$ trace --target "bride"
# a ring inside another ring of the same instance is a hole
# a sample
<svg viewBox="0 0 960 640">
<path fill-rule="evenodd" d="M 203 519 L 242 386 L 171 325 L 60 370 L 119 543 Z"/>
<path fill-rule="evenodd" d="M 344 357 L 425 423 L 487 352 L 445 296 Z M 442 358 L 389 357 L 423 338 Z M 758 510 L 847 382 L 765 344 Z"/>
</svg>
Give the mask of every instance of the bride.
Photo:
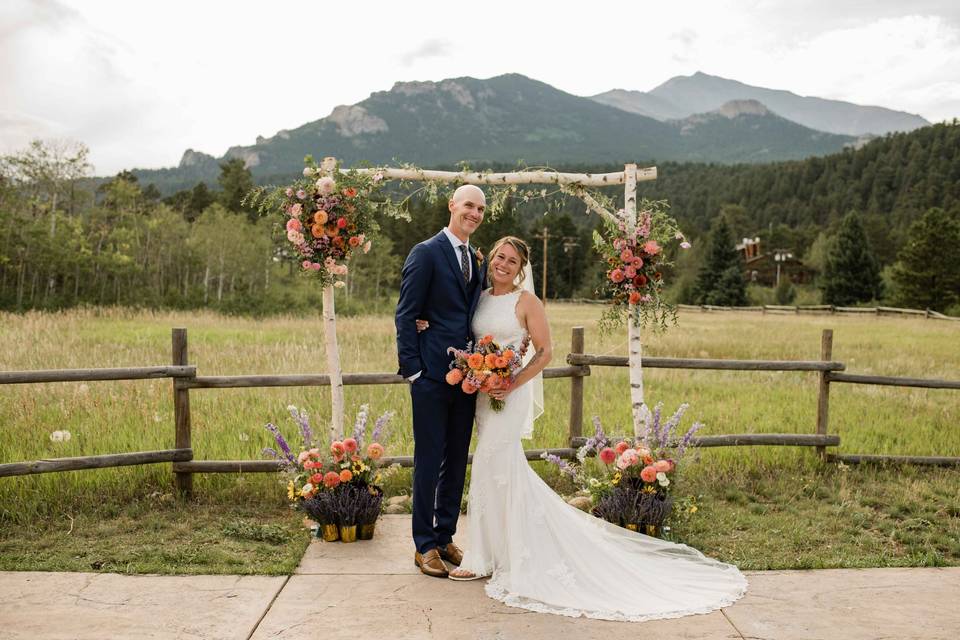
<svg viewBox="0 0 960 640">
<path fill-rule="evenodd" d="M 491 391 L 490 396 L 506 401 L 503 410 L 495 413 L 484 398 L 477 402 L 476 419 L 479 437 L 473 459 L 468 502 L 468 548 L 459 567 L 448 575 L 456 581 L 489 577 L 485 593 L 507 605 L 533 611 L 618 621 L 640 621 L 706 613 L 731 604 L 745 593 L 748 582 L 735 566 L 719 562 L 686 545 L 672 543 L 621 528 L 570 506 L 546 484 L 527 463 L 520 438 L 531 436 L 533 422 L 542 410 L 542 371 L 551 360 L 551 338 L 544 307 L 530 287 L 529 249 L 524 241 L 510 235 L 497 241 L 490 253 L 489 276 L 491 287 L 483 291 L 471 326 L 475 336 L 491 335 L 499 345 L 518 345 L 528 333 L 534 347 L 511 389 Z"/>
</svg>

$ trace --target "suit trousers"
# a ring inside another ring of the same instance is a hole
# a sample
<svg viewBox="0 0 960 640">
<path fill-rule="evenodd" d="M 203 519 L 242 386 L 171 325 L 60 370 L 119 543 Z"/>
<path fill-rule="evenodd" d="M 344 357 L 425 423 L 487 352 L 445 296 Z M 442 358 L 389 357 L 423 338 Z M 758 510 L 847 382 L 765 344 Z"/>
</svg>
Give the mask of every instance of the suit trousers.
<svg viewBox="0 0 960 640">
<path fill-rule="evenodd" d="M 414 447 L 412 532 L 417 551 L 424 553 L 432 548 L 445 546 L 452 541 L 459 516 L 465 480 L 466 466 L 473 425 L 477 396 L 465 394 L 459 387 L 421 376 L 411 384 L 413 419 Z"/>
</svg>

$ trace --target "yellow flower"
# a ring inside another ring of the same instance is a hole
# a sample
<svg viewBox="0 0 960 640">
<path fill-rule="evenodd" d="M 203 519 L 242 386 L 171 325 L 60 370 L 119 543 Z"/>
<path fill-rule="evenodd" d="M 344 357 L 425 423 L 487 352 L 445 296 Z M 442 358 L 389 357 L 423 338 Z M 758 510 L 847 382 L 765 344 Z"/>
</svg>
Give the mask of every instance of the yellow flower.
<svg viewBox="0 0 960 640">
<path fill-rule="evenodd" d="M 614 485 L 618 485 L 622 477 L 620 472 L 619 471 L 614 474 L 612 481 L 613 486 Z"/>
<path fill-rule="evenodd" d="M 698 509 L 696 505 L 692 505 L 689 510 L 690 513 L 696 513 Z"/>
<path fill-rule="evenodd" d="M 293 500 L 295 497 L 295 486 L 292 480 L 288 484 L 287 489 L 288 499 Z"/>
<path fill-rule="evenodd" d="M 656 493 L 656 488 L 652 486 L 648 485 L 645 485 L 641 490 L 641 492 L 646 493 Z"/>
</svg>

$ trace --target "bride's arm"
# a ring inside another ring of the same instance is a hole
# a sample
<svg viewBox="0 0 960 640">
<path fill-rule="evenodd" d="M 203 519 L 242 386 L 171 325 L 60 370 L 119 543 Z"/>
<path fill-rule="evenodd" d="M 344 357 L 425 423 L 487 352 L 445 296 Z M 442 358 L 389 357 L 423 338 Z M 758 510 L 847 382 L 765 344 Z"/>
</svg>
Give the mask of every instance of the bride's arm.
<svg viewBox="0 0 960 640">
<path fill-rule="evenodd" d="M 521 370 L 515 378 L 511 389 L 521 386 L 543 371 L 552 359 L 552 345 L 549 325 L 543 304 L 535 295 L 525 292 L 521 296 L 518 306 L 519 316 L 526 326 L 535 352 L 531 359 Z M 511 390 L 493 390 L 489 395 L 494 398 L 504 398 Z"/>
</svg>

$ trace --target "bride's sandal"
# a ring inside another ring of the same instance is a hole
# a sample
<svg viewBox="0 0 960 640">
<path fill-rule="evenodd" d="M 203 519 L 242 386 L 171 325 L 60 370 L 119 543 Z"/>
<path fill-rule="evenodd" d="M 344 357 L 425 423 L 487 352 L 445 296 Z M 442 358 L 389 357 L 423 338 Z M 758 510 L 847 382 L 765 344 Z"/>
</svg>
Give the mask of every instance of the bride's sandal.
<svg viewBox="0 0 960 640">
<path fill-rule="evenodd" d="M 470 581 L 484 578 L 485 576 L 478 575 L 466 570 L 458 568 L 448 573 L 448 578 L 457 581 Z"/>
</svg>

